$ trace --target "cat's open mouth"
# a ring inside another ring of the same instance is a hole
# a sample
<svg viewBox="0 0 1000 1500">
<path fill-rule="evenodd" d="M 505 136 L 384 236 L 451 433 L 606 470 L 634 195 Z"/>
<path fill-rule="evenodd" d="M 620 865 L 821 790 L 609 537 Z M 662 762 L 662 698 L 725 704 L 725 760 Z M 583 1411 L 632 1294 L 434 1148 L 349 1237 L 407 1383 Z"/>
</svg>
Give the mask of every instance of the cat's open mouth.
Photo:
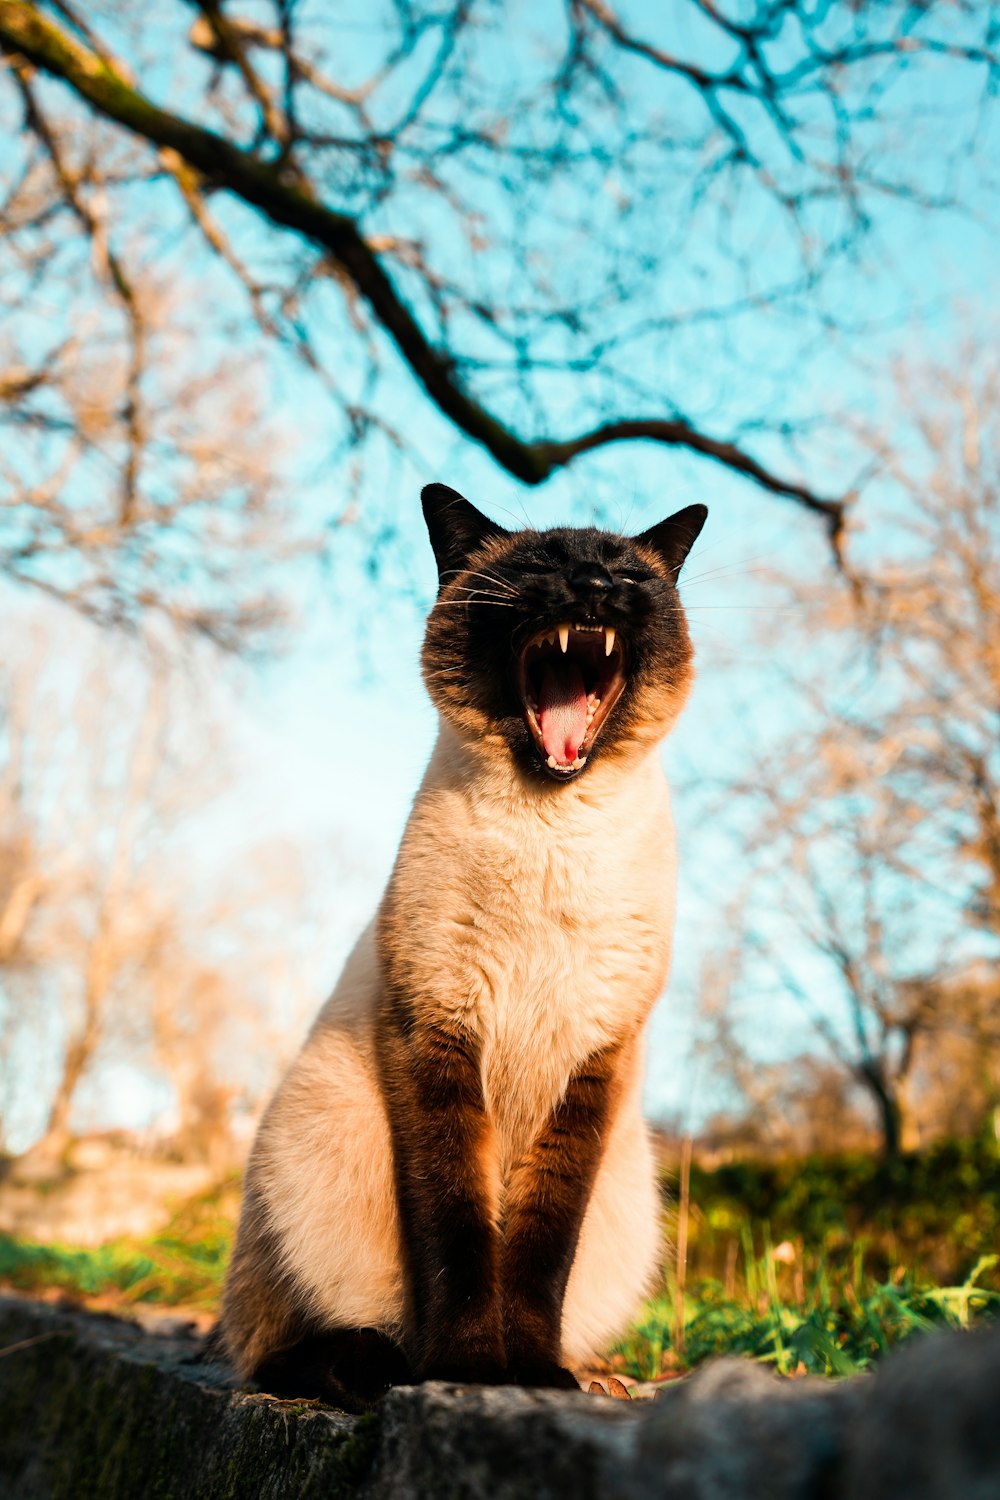
<svg viewBox="0 0 1000 1500">
<path fill-rule="evenodd" d="M 625 684 L 625 649 L 612 626 L 563 624 L 534 634 L 522 649 L 518 662 L 518 680 L 526 722 L 540 757 L 551 774 L 563 781 L 582 771 L 595 740 Z"/>
</svg>

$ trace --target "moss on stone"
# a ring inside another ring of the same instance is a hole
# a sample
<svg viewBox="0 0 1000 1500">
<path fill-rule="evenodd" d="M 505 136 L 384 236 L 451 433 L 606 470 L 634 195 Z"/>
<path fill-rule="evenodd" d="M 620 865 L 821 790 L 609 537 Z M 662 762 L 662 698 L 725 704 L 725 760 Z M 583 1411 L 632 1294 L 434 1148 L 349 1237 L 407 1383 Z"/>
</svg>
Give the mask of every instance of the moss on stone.
<svg viewBox="0 0 1000 1500">
<path fill-rule="evenodd" d="M 12 1300 L 0 1302 L 0 1380 L 0 1493 L 24 1500 L 129 1500 L 138 1495 L 149 1500 L 291 1500 L 331 1500 L 356 1494 L 373 1459 L 377 1420 L 347 1418 L 311 1402 L 277 1405 L 266 1398 L 242 1394 L 206 1367 L 193 1364 L 194 1345 L 179 1349 L 165 1340 L 143 1337 L 126 1325 Z"/>
</svg>

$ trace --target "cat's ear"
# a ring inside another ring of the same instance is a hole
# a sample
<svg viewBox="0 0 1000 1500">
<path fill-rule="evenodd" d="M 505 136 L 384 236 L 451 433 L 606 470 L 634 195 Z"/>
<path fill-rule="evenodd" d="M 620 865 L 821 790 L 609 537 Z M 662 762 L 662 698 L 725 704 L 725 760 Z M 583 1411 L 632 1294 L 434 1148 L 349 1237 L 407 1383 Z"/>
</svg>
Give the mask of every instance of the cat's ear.
<svg viewBox="0 0 1000 1500">
<path fill-rule="evenodd" d="M 441 483 L 432 483 L 423 488 L 421 496 L 423 510 L 442 585 L 465 566 L 471 554 L 490 541 L 507 535 L 504 529 L 479 512 L 472 504 L 456 491 Z"/>
<path fill-rule="evenodd" d="M 707 518 L 708 510 L 704 504 L 696 503 L 685 508 L 666 519 L 649 528 L 634 539 L 639 543 L 654 550 L 676 580 L 685 561 Z"/>
</svg>

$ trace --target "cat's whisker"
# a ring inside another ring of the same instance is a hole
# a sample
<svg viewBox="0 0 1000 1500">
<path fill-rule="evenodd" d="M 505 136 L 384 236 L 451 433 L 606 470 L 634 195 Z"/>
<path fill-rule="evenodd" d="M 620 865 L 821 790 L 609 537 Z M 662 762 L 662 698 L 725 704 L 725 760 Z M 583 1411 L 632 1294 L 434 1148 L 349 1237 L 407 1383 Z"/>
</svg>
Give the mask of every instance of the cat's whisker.
<svg viewBox="0 0 1000 1500">
<path fill-rule="evenodd" d="M 492 574 L 475 570 L 468 570 L 468 576 L 481 578 L 497 587 L 502 589 L 513 595 L 517 595 L 519 591 L 505 580 L 497 577 Z"/>
<path fill-rule="evenodd" d="M 502 582 L 513 588 L 507 580 L 501 579 L 499 576 L 488 569 L 486 570 L 469 568 L 465 570 L 468 576 L 485 578 L 497 582 Z"/>
<path fill-rule="evenodd" d="M 460 568 L 442 572 L 440 576 L 442 584 L 449 580 L 462 576 L 480 578 L 512 593 L 518 593 L 517 589 L 507 580 L 499 577 L 491 572 L 468 568 Z"/>
<path fill-rule="evenodd" d="M 464 598 L 448 598 L 437 605 L 438 609 L 465 609 L 471 604 L 487 604 L 494 609 L 516 609 L 520 606 L 501 594 L 484 594 L 478 591 L 473 594 L 466 594 Z"/>
<path fill-rule="evenodd" d="M 481 578 L 500 587 L 508 589 L 512 592 L 516 592 L 516 586 L 507 579 L 503 578 L 489 570 L 483 571 L 484 570 L 468 569 L 468 576 Z"/>
<path fill-rule="evenodd" d="M 760 553 L 741 560 L 736 560 L 726 563 L 721 563 L 716 566 L 691 575 L 686 574 L 677 588 L 690 588 L 693 584 L 702 582 L 710 578 L 730 578 L 753 574 L 767 574 L 769 570 L 768 553 Z"/>
<path fill-rule="evenodd" d="M 712 581 L 729 581 L 753 575 L 766 576 L 770 570 L 765 566 L 753 568 L 739 568 L 735 567 L 731 569 L 721 568 L 708 571 L 700 575 L 696 575 L 690 579 L 684 578 L 678 586 L 678 591 L 683 590 Z"/>
<path fill-rule="evenodd" d="M 443 605 L 456 602 L 462 602 L 467 598 L 487 597 L 500 599 L 507 603 L 512 602 L 512 596 L 502 593 L 495 592 L 479 587 L 472 587 L 460 593 L 455 594 L 452 599 L 438 601 Z"/>
<path fill-rule="evenodd" d="M 497 598 L 509 603 L 515 603 L 519 602 L 519 596 L 514 594 L 510 594 L 500 591 L 496 591 L 481 587 L 477 587 L 469 590 L 463 597 Z"/>
<path fill-rule="evenodd" d="M 490 609 L 517 609 L 517 604 L 513 604 L 506 598 L 490 598 L 490 594 L 473 594 L 466 598 L 452 598 L 443 604 L 438 604 L 438 609 L 468 609 L 469 604 L 489 604 Z"/>
</svg>

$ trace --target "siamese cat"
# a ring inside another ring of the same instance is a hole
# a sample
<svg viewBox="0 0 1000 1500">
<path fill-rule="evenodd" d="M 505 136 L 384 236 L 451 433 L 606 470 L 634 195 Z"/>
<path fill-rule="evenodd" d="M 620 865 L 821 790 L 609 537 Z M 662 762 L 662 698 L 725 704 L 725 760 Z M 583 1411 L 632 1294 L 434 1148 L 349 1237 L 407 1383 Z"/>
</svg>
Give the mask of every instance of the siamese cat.
<svg viewBox="0 0 1000 1500">
<path fill-rule="evenodd" d="M 644 1024 L 668 974 L 674 903 L 674 857 L 668 795 L 657 748 L 676 720 L 692 685 L 692 649 L 677 588 L 678 574 L 708 512 L 694 504 L 632 539 L 590 528 L 507 532 L 443 484 L 431 484 L 421 498 L 441 581 L 421 652 L 424 680 L 440 716 L 440 731 L 377 916 L 362 937 L 263 1119 L 249 1162 L 242 1215 L 224 1298 L 220 1337 L 239 1373 L 278 1395 L 319 1397 L 349 1410 L 367 1410 L 394 1384 L 431 1379 L 577 1388 L 572 1372 L 623 1330 L 658 1270 L 660 1207 L 654 1163 L 641 1109 Z"/>
</svg>

